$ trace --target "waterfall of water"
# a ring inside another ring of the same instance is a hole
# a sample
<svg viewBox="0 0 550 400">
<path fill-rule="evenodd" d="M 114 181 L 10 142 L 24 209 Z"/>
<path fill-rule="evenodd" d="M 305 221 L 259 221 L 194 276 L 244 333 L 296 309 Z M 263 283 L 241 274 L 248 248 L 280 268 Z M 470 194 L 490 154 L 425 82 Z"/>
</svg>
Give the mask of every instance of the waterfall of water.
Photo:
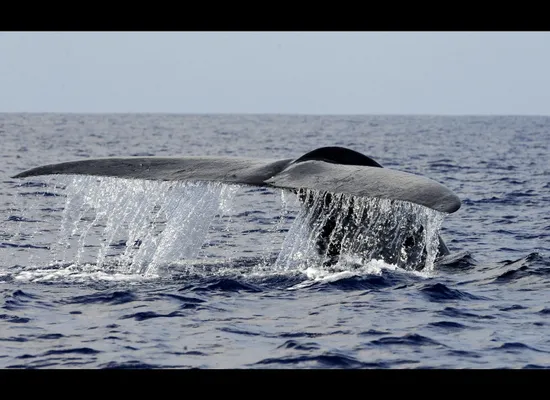
<svg viewBox="0 0 550 400">
<path fill-rule="evenodd" d="M 332 268 L 343 267 L 339 261 L 350 259 L 358 259 L 363 263 L 373 260 L 379 260 L 406 269 L 416 270 L 420 269 L 432 270 L 437 254 L 439 243 L 439 231 L 445 214 L 411 203 L 384 199 L 358 198 L 342 194 L 319 193 L 311 190 L 303 190 L 299 194 L 303 207 L 285 239 L 275 267 L 281 270 L 289 270 L 297 268 L 306 269 L 312 265 L 324 265 Z"/>
<path fill-rule="evenodd" d="M 49 214 L 61 219 L 58 240 L 50 248 L 56 265 L 69 265 L 73 267 L 94 266 L 95 270 L 131 275 L 156 276 L 164 265 L 181 265 L 183 273 L 215 273 L 216 269 L 206 265 L 210 253 L 217 260 L 222 257 L 224 273 L 244 273 L 269 274 L 305 272 L 310 267 L 328 272 L 346 271 L 376 260 L 405 269 L 431 271 L 437 255 L 442 214 L 414 204 L 382 199 L 357 198 L 341 194 L 320 193 L 303 189 L 297 194 L 281 191 L 281 209 L 269 200 L 263 203 L 268 211 L 261 211 L 259 219 L 240 217 L 240 209 L 233 220 L 232 209 L 238 206 L 257 208 L 257 200 L 250 200 L 248 192 L 236 197 L 239 186 L 219 183 L 163 182 L 84 176 L 71 177 L 63 189 L 65 207 L 61 213 Z M 265 254 L 260 255 L 260 260 L 252 267 L 239 261 L 243 254 L 257 254 L 263 252 L 274 251 L 276 258 L 275 262 Z M 261 239 L 252 233 L 262 223 Z"/>
<path fill-rule="evenodd" d="M 74 259 L 76 264 L 94 263 L 100 266 L 114 266 L 119 272 L 147 274 L 155 274 L 159 265 L 175 260 L 196 257 L 205 239 L 209 226 L 217 212 L 224 210 L 233 192 L 228 186 L 218 183 L 160 182 L 133 180 L 117 180 L 106 178 L 79 176 L 67 188 L 65 206 L 59 241 L 53 252 L 59 261 Z M 84 250 L 93 246 L 98 249 L 94 259 Z"/>
</svg>

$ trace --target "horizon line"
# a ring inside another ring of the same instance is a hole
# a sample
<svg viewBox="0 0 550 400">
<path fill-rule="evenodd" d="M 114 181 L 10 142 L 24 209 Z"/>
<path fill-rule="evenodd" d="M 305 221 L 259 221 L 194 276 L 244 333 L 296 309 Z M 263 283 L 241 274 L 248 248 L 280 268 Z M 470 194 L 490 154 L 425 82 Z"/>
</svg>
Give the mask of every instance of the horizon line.
<svg viewBox="0 0 550 400">
<path fill-rule="evenodd" d="M 437 117 L 550 117 L 550 114 L 539 114 L 535 113 L 531 114 L 505 113 L 381 113 L 314 113 L 292 112 L 172 112 L 150 111 L 0 111 L 0 114 L 47 114 L 90 115 L 183 115 L 194 116 L 198 115 L 203 116 L 212 115 L 229 116 L 227 115 L 252 116 L 326 116 L 330 117 L 335 116 L 384 116 Z"/>
</svg>

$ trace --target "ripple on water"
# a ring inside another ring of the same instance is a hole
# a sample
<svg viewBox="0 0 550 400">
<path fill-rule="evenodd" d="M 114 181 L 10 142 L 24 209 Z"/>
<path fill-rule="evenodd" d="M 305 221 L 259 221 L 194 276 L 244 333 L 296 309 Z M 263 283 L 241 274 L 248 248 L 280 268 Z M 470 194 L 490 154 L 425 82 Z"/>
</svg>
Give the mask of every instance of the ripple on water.
<svg viewBox="0 0 550 400">
<path fill-rule="evenodd" d="M 144 321 L 149 320 L 155 318 L 165 318 L 182 317 L 187 316 L 178 311 L 175 311 L 167 314 L 163 314 L 151 311 L 144 311 L 146 312 L 141 312 L 130 314 L 124 315 L 120 317 L 121 320 L 128 319 L 133 319 L 137 321 Z"/>
<path fill-rule="evenodd" d="M 281 345 L 276 348 L 281 349 L 290 349 L 298 351 L 306 351 L 319 350 L 321 347 L 318 343 L 314 342 L 302 342 L 294 340 L 288 340 Z"/>
<path fill-rule="evenodd" d="M 445 330 L 460 330 L 468 328 L 466 325 L 457 322 L 451 321 L 437 321 L 439 322 L 434 322 L 429 324 L 429 326 L 432 326 L 437 328 L 441 328 Z"/>
<path fill-rule="evenodd" d="M 298 367 L 317 368 L 377 368 L 381 365 L 377 363 L 365 363 L 358 360 L 353 357 L 336 353 L 328 352 L 318 355 L 288 356 L 272 358 L 267 358 L 248 366 L 263 368 L 294 368 Z"/>
<path fill-rule="evenodd" d="M 20 317 L 13 315 L 4 314 L 0 314 L 0 320 L 4 320 L 10 323 L 22 324 L 26 324 L 32 320 L 29 318 L 24 317 Z"/>
<path fill-rule="evenodd" d="M 392 336 L 385 337 L 378 339 L 372 340 L 370 343 L 377 346 L 398 345 L 413 346 L 440 346 L 447 347 L 447 346 L 432 339 L 428 337 L 417 334 L 406 334 L 400 337 Z"/>
<path fill-rule="evenodd" d="M 130 291 L 123 291 L 116 290 L 105 293 L 106 292 L 94 293 L 89 295 L 85 295 L 72 297 L 64 301 L 65 304 L 109 304 L 116 305 L 128 303 L 135 301 L 137 298 L 136 294 Z"/>
<path fill-rule="evenodd" d="M 436 302 L 442 302 L 452 300 L 485 300 L 485 297 L 473 295 L 467 292 L 456 289 L 452 289 L 441 283 L 434 284 L 430 284 L 426 285 L 420 289 L 420 292 L 431 301 Z"/>
</svg>

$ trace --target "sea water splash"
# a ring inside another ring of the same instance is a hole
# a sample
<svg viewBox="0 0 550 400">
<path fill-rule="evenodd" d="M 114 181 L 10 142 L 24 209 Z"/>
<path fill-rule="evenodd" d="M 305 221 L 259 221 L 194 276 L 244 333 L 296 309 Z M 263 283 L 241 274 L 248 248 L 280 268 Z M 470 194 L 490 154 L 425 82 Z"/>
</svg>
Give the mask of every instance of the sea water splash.
<svg viewBox="0 0 550 400">
<path fill-rule="evenodd" d="M 73 175 L 64 185 L 54 185 L 63 192 L 65 203 L 61 216 L 58 239 L 51 247 L 50 254 L 54 261 L 49 268 L 32 271 L 40 279 L 99 275 L 108 279 L 126 279 L 130 276 L 148 278 L 160 277 L 165 271 L 188 275 L 246 275 L 301 274 L 312 280 L 332 279 L 342 273 L 365 274 L 377 273 L 381 268 L 432 271 L 436 257 L 443 214 L 414 204 L 381 199 L 372 199 L 302 190 L 296 193 L 281 191 L 281 207 L 272 211 L 276 215 L 263 240 L 265 254 L 252 263 L 242 261 L 243 253 L 235 249 L 248 246 L 243 220 L 232 225 L 231 213 L 244 205 L 235 203 L 240 186 L 209 182 L 162 182 Z M 208 261 L 213 246 L 222 247 L 221 252 Z M 62 266 L 52 273 L 52 265 Z M 244 193 L 242 200 L 255 194 Z M 209 243 L 209 234 L 217 238 Z M 29 271 L 23 271 L 21 276 L 26 277 Z M 298 210 L 296 219 L 290 216 Z M 251 221 L 255 229 L 258 222 Z"/>
<path fill-rule="evenodd" d="M 208 232 L 211 223 L 217 213 L 223 212 L 235 191 L 234 187 L 218 183 L 168 182 L 159 182 L 78 176 L 67 186 L 65 207 L 58 245 L 54 251 L 58 263 L 73 260 L 78 265 L 93 263 L 99 267 L 114 267 L 118 272 L 148 276 L 156 275 L 159 267 L 174 260 L 195 258 L 199 252 Z M 95 259 L 85 250 L 91 247 L 98 249 Z"/>
<path fill-rule="evenodd" d="M 438 254 L 439 233 L 445 214 L 412 203 L 376 198 L 359 198 L 343 194 L 322 193 L 310 190 L 301 190 L 298 195 L 304 207 L 287 235 L 275 265 L 278 269 L 287 271 L 298 268 L 304 271 L 317 271 L 321 267 L 327 272 L 338 272 L 345 271 L 354 266 L 363 266 L 371 262 L 381 262 L 407 270 L 421 270 L 428 272 L 433 270 L 435 260 Z"/>
</svg>

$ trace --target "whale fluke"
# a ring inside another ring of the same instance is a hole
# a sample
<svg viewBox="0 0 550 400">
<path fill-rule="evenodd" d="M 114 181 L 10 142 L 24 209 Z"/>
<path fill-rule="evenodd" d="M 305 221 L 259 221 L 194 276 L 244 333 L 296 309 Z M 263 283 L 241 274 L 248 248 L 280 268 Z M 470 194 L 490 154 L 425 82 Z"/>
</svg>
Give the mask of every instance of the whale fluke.
<svg viewBox="0 0 550 400">
<path fill-rule="evenodd" d="M 40 166 L 17 174 L 12 178 L 23 178 L 42 175 L 86 175 L 134 179 L 173 181 L 214 181 L 223 183 L 273 187 L 290 190 L 310 189 L 324 192 L 339 193 L 362 197 L 381 198 L 411 202 L 445 213 L 453 213 L 461 207 L 461 201 L 452 190 L 433 180 L 419 175 L 385 168 L 371 158 L 355 151 L 341 147 L 323 147 L 314 150 L 296 159 L 267 159 L 236 157 L 118 157 L 87 159 Z"/>
</svg>

